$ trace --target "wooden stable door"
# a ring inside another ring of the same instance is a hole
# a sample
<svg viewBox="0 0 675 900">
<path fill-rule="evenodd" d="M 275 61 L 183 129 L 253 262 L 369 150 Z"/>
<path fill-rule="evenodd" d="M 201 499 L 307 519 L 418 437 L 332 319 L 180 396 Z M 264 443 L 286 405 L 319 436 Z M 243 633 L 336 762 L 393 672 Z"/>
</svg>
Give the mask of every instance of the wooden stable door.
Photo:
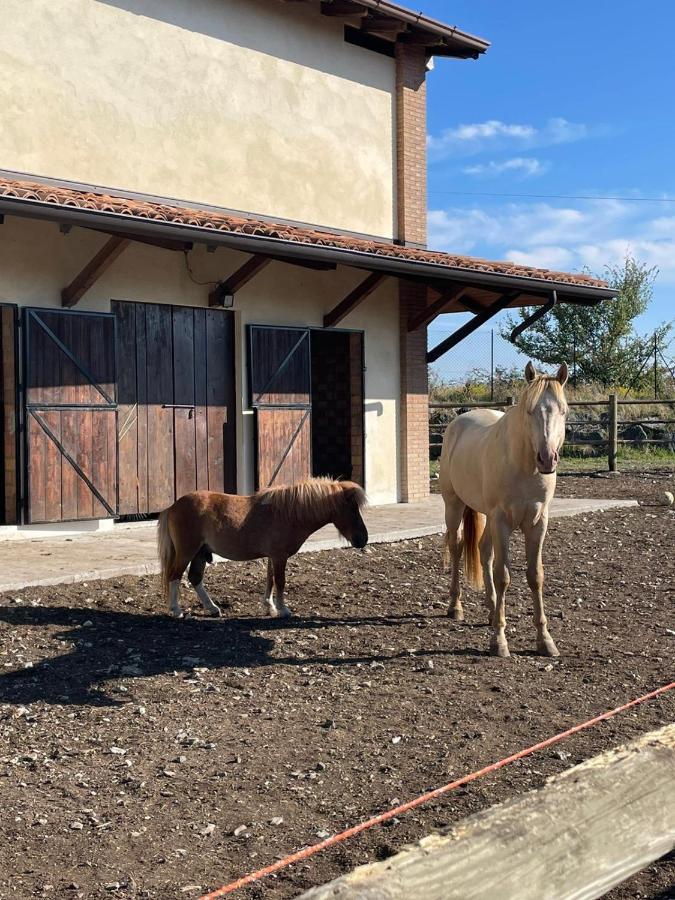
<svg viewBox="0 0 675 900">
<path fill-rule="evenodd" d="M 221 310 L 115 301 L 111 306 L 117 321 L 117 348 L 119 391 L 119 509 L 121 516 L 159 512 L 185 493 L 199 489 L 236 492 L 236 453 L 234 403 L 234 335 L 232 314 Z"/>
<path fill-rule="evenodd" d="M 308 329 L 256 326 L 249 326 L 249 367 L 250 401 L 256 415 L 256 439 L 257 483 L 258 489 L 292 483 L 312 475 L 310 334 Z"/>
<path fill-rule="evenodd" d="M 112 315 L 26 308 L 24 312 L 25 342 L 25 425 L 27 489 L 26 518 L 31 524 L 112 517 L 117 513 L 116 381 L 115 364 L 114 319 Z"/>
</svg>

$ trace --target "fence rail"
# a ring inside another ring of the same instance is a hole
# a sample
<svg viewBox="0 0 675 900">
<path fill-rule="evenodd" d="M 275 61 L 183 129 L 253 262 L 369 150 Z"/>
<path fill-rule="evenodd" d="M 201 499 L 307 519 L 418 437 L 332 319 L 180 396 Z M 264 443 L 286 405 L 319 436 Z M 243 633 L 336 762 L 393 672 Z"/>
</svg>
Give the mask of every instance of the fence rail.
<svg viewBox="0 0 675 900">
<path fill-rule="evenodd" d="M 645 430 L 675 424 L 675 419 L 619 419 L 619 406 L 646 406 L 675 407 L 675 399 L 654 400 L 620 399 L 617 394 L 610 394 L 606 400 L 571 400 L 568 405 L 571 409 L 589 407 L 606 409 L 606 418 L 601 417 L 594 420 L 568 420 L 566 442 L 569 447 L 607 447 L 609 471 L 617 471 L 618 448 L 622 445 L 661 445 L 675 450 L 675 432 L 659 437 L 649 437 Z M 433 421 L 435 414 L 452 411 L 467 411 L 474 408 L 509 408 L 515 402 L 513 397 L 508 397 L 502 402 L 481 401 L 458 403 L 429 403 L 430 417 L 429 428 L 431 456 L 440 447 L 444 431 L 451 420 L 447 418 L 442 421 Z M 635 437 L 622 436 L 620 428 L 639 426 L 644 434 Z M 607 436 L 583 435 L 583 429 L 607 430 Z"/>
</svg>

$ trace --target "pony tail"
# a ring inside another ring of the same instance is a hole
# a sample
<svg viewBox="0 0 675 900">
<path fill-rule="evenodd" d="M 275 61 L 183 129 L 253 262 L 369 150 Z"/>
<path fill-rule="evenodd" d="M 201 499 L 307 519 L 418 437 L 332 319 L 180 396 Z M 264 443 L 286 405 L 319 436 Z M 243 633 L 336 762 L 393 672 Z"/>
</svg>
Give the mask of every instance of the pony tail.
<svg viewBox="0 0 675 900">
<path fill-rule="evenodd" d="M 484 582 L 480 557 L 479 544 L 485 528 L 485 519 L 467 506 L 464 511 L 463 518 L 463 548 L 466 578 L 470 586 L 475 590 L 483 590 Z"/>
<path fill-rule="evenodd" d="M 160 565 L 162 588 L 164 597 L 168 601 L 169 597 L 170 573 L 176 559 L 175 548 L 168 527 L 168 515 L 169 511 L 168 509 L 161 512 L 158 519 L 158 523 L 157 546 Z"/>
</svg>

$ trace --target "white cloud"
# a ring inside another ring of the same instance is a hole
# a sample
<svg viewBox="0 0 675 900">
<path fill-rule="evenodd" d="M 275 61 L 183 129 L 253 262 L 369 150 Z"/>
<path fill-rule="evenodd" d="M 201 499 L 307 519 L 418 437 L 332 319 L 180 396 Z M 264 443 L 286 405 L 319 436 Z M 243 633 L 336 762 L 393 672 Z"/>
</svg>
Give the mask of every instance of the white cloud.
<svg viewBox="0 0 675 900">
<path fill-rule="evenodd" d="M 463 174 L 480 177 L 496 177 L 503 174 L 512 173 L 524 178 L 542 175 L 550 168 L 550 164 L 535 158 L 521 157 L 515 157 L 501 162 L 491 161 L 487 163 L 468 166 L 462 170 Z"/>
<path fill-rule="evenodd" d="M 430 134 L 428 141 L 430 160 L 437 161 L 447 158 L 467 156 L 514 146 L 523 149 L 550 146 L 577 141 L 590 137 L 608 134 L 608 130 L 600 126 L 591 127 L 584 124 L 571 122 L 561 117 L 552 117 L 539 127 L 529 124 L 511 124 L 496 120 L 489 120 L 482 123 L 464 124 L 446 129 L 436 136 Z"/>
<path fill-rule="evenodd" d="M 430 246 L 448 251 L 511 260 L 517 263 L 566 271 L 581 271 L 586 267 L 600 274 L 605 265 L 621 262 L 627 251 L 649 266 L 657 266 L 659 270 L 659 285 L 675 284 L 675 217 L 654 215 L 654 207 L 619 201 L 583 201 L 577 206 L 556 206 L 546 202 L 528 203 L 511 203 L 489 208 L 451 208 L 431 211 L 429 218 Z"/>
</svg>

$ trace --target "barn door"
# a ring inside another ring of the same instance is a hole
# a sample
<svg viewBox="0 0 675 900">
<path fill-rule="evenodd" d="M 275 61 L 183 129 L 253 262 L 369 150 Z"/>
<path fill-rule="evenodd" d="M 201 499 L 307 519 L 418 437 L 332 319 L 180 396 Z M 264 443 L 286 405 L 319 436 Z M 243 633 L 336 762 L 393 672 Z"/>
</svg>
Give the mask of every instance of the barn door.
<svg viewBox="0 0 675 900">
<path fill-rule="evenodd" d="M 250 401 L 256 416 L 257 489 L 291 483 L 310 477 L 312 470 L 310 344 L 308 329 L 255 326 L 249 326 L 249 367 Z"/>
<path fill-rule="evenodd" d="M 19 520 L 18 462 L 19 457 L 17 439 L 19 431 L 17 425 L 18 416 L 17 397 L 18 388 L 17 365 L 18 356 L 17 327 L 17 307 L 9 304 L 0 304 L 0 467 L 2 471 L 0 478 L 0 525 L 16 524 Z"/>
<path fill-rule="evenodd" d="M 25 309 L 25 424 L 27 485 L 26 518 L 29 523 L 41 523 L 114 517 L 117 512 L 116 381 L 114 339 L 115 328 L 113 315 L 36 309 Z"/>
<path fill-rule="evenodd" d="M 171 505 L 177 497 L 194 490 L 236 492 L 236 462 L 234 370 L 234 331 L 232 314 L 226 311 L 168 305 L 113 301 L 112 309 L 117 319 L 117 352 L 119 375 L 119 403 L 120 515 L 153 514 Z"/>
</svg>

